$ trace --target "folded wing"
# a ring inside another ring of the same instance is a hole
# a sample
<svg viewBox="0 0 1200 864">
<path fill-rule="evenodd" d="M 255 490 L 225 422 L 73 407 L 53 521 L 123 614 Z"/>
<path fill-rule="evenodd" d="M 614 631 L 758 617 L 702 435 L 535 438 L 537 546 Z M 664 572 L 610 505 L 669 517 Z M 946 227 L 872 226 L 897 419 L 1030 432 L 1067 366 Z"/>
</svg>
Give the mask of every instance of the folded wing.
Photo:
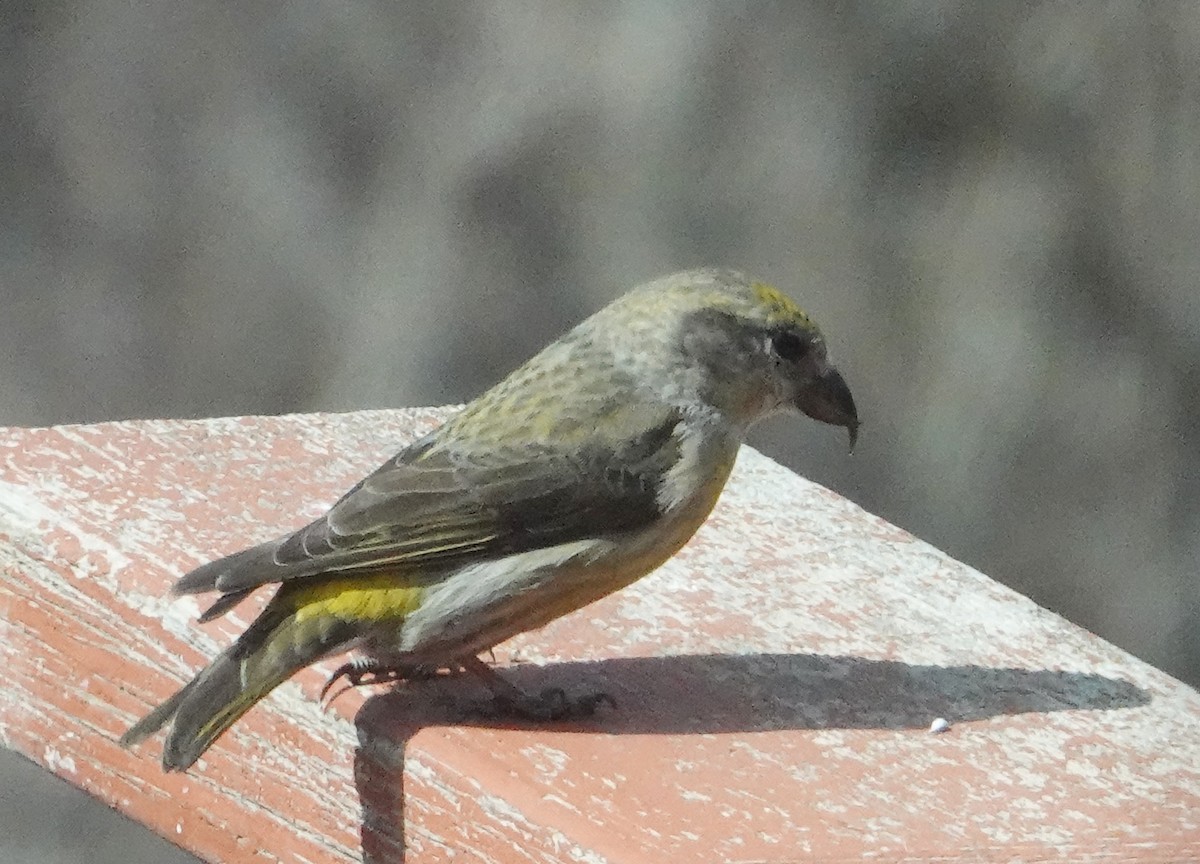
<svg viewBox="0 0 1200 864">
<path fill-rule="evenodd" d="M 253 547 L 204 565 L 184 576 L 174 588 L 177 593 L 221 592 L 221 596 L 200 620 L 221 616 L 262 584 L 386 570 L 413 584 L 433 582 L 462 564 L 594 537 L 612 537 L 647 527 L 661 516 L 657 494 L 662 478 L 679 458 L 679 414 L 668 407 L 626 404 L 612 409 L 619 412 L 621 433 L 616 441 L 591 436 L 593 444 L 567 452 L 551 443 L 531 443 L 473 453 L 439 441 L 439 430 L 406 449 L 352 489 L 321 518 L 285 538 Z"/>
</svg>

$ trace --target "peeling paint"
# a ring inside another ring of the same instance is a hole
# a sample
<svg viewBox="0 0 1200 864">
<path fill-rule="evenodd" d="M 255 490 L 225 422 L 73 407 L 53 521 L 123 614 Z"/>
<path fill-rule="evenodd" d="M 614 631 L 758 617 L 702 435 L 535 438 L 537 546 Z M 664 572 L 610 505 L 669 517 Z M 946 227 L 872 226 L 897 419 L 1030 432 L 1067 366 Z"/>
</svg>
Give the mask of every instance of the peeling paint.
<svg viewBox="0 0 1200 864">
<path fill-rule="evenodd" d="M 75 762 L 73 757 L 69 755 L 65 755 L 55 748 L 48 746 L 43 752 L 42 761 L 44 765 L 56 773 L 61 774 L 76 774 L 76 769 Z"/>
<path fill-rule="evenodd" d="M 204 599 L 170 597 L 170 582 L 199 562 L 296 527 L 321 511 L 358 477 L 437 421 L 437 411 L 150 422 L 0 432 L 0 644 L 10 677 L 0 696 L 0 739 L 212 860 L 244 860 L 251 849 L 273 861 L 359 861 L 364 844 L 406 843 L 409 864 L 450 860 L 502 864 L 660 860 L 676 862 L 835 860 L 1126 860 L 1200 860 L 1200 695 L 820 487 L 745 448 L 713 518 L 674 560 L 628 589 L 496 650 L 504 675 L 534 693 L 547 686 L 612 693 L 619 707 L 578 723 L 532 728 L 480 716 L 471 682 L 449 681 L 371 699 L 353 692 L 324 712 L 314 698 L 333 662 L 300 674 L 248 714 L 186 776 L 161 774 L 154 742 L 127 753 L 114 740 L 135 717 L 166 697 L 252 620 L 262 596 L 208 626 L 193 623 Z M 929 736 L 934 717 L 952 725 L 953 734 Z"/>
</svg>

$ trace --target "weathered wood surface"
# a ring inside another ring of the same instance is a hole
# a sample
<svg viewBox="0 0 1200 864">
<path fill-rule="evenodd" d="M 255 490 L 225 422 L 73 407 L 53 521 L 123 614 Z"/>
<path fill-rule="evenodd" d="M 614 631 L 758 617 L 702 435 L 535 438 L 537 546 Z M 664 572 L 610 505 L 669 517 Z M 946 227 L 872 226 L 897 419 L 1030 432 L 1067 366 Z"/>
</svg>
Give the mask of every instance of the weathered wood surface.
<svg viewBox="0 0 1200 864">
<path fill-rule="evenodd" d="M 254 710 L 186 775 L 163 775 L 157 763 L 158 738 L 130 753 L 114 743 L 129 723 L 180 685 L 250 620 L 257 604 L 204 627 L 193 624 L 200 602 L 166 594 L 176 576 L 206 559 L 288 530 L 318 514 L 359 476 L 438 420 L 433 409 L 267 418 L 136 422 L 0 432 L 0 740 L 212 862 L 398 860 L 404 844 L 409 862 L 852 861 L 1200 861 L 1200 699 L 1196 692 L 748 449 L 709 525 L 664 569 L 610 599 L 503 646 L 497 657 L 521 686 L 608 691 L 619 705 L 586 722 L 531 729 L 487 719 L 485 695 L 467 680 L 439 681 L 371 698 L 351 693 L 324 713 L 314 698 L 331 664 L 303 673 Z M 944 735 L 927 731 L 939 716 L 954 724 Z"/>
</svg>

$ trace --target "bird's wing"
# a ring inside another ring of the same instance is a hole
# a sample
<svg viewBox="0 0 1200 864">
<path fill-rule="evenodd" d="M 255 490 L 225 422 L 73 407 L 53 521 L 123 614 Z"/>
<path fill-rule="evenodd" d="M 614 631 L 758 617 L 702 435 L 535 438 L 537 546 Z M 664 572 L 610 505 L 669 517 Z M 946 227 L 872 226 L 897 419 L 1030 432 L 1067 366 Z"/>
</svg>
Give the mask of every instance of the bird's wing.
<svg viewBox="0 0 1200 864">
<path fill-rule="evenodd" d="M 183 577 L 175 587 L 178 594 L 220 590 L 224 596 L 204 616 L 205 621 L 225 612 L 259 585 L 333 573 L 393 570 L 419 583 L 460 564 L 595 537 L 611 537 L 648 526 L 661 516 L 657 495 L 663 476 L 680 459 L 679 428 L 683 416 L 668 407 L 625 404 L 615 409 L 621 416 L 619 441 L 591 435 L 592 444 L 572 449 L 547 443 L 494 447 L 476 454 L 440 440 L 437 432 L 415 443 L 358 484 L 318 520 L 282 540 L 264 544 L 204 565 Z"/>
</svg>

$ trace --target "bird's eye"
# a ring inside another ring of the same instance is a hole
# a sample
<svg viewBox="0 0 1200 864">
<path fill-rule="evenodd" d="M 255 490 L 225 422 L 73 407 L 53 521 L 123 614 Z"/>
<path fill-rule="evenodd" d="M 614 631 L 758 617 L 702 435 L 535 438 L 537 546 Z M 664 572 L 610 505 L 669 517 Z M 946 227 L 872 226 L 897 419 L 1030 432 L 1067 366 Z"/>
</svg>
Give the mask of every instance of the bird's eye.
<svg viewBox="0 0 1200 864">
<path fill-rule="evenodd" d="M 808 353 L 811 347 L 810 342 L 791 332 L 783 332 L 773 335 L 772 340 L 772 347 L 777 356 L 788 362 L 796 362 L 804 358 Z"/>
</svg>

